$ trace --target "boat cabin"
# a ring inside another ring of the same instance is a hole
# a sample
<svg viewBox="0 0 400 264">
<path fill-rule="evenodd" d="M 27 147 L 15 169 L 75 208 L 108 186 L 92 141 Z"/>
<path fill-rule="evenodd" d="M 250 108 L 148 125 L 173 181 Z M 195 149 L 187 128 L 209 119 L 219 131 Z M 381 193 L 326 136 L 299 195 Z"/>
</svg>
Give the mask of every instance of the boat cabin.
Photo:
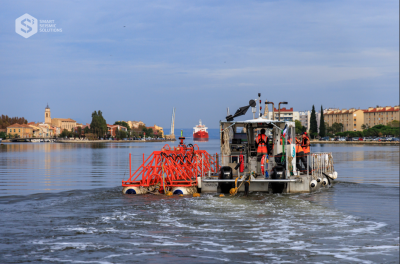
<svg viewBox="0 0 400 264">
<path fill-rule="evenodd" d="M 297 175 L 296 165 L 295 140 L 295 123 L 290 121 L 285 121 L 269 120 L 261 118 L 243 121 L 220 121 L 221 141 L 221 166 L 228 166 L 232 168 L 234 175 L 238 175 L 238 170 L 237 166 L 240 162 L 242 156 L 244 171 L 241 173 L 254 173 L 257 177 L 261 175 L 261 164 L 262 156 L 266 155 L 271 170 L 277 163 L 285 166 L 285 171 L 287 178 L 291 175 Z M 265 135 L 268 137 L 267 144 L 268 153 L 261 153 L 257 152 L 258 145 L 256 139 L 263 129 L 265 129 Z"/>
</svg>

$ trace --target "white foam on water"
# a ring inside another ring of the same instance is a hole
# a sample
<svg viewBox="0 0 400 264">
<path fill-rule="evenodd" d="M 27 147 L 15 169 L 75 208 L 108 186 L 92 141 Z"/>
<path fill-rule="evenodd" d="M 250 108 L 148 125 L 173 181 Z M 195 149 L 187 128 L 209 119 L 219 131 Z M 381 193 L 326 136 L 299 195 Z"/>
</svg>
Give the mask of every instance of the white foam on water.
<svg viewBox="0 0 400 264">
<path fill-rule="evenodd" d="M 125 256 L 131 255 L 134 253 L 130 253 L 128 254 L 114 254 L 104 257 L 106 259 L 107 258 L 111 258 Z"/>
<path fill-rule="evenodd" d="M 200 215 L 212 215 L 212 213 L 208 212 L 203 212 L 196 210 L 193 210 L 189 211 L 193 214 Z"/>
<path fill-rule="evenodd" d="M 334 254 L 334 257 L 337 258 L 347 260 L 353 261 L 357 263 L 361 263 L 370 264 L 374 262 L 372 262 L 367 260 L 363 260 L 355 257 L 351 257 L 347 255 L 339 254 Z"/>
<path fill-rule="evenodd" d="M 377 230 L 382 228 L 383 227 L 388 225 L 385 223 L 372 222 L 368 221 L 369 222 L 365 221 L 363 222 L 369 225 L 367 226 L 362 228 L 358 228 L 350 230 L 349 231 L 349 232 L 356 233 L 376 233 Z"/>
<path fill-rule="evenodd" d="M 68 263 L 90 263 L 107 264 L 112 264 L 112 262 L 102 261 L 87 261 L 73 260 L 54 258 L 42 257 L 41 259 L 45 261 L 55 262 Z"/>
<path fill-rule="evenodd" d="M 212 259 L 220 261 L 224 261 L 227 262 L 231 260 L 227 258 L 220 258 L 208 256 L 192 255 L 191 256 L 191 257 L 200 258 Z"/>
<path fill-rule="evenodd" d="M 141 253 L 135 254 L 135 256 L 150 255 L 156 255 L 160 253 L 158 252 L 143 252 Z"/>
</svg>

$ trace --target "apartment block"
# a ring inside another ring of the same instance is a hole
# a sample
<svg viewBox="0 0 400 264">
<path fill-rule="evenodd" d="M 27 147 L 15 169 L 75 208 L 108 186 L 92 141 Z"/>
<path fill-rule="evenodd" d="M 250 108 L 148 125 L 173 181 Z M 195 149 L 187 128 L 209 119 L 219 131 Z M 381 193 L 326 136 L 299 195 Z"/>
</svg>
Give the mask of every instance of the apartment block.
<svg viewBox="0 0 400 264">
<path fill-rule="evenodd" d="M 377 107 L 375 108 L 371 107 L 366 110 L 364 110 L 364 120 L 365 124 L 369 127 L 372 127 L 379 124 L 386 125 L 390 122 L 394 120 L 399 120 L 399 106 L 393 106 L 395 107 L 387 106 L 385 107 Z"/>
</svg>

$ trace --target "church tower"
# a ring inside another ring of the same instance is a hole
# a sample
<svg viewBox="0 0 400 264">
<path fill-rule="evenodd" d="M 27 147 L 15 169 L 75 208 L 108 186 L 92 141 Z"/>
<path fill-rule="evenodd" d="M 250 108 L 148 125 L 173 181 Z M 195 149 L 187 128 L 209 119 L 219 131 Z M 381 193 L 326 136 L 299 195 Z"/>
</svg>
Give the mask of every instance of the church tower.
<svg viewBox="0 0 400 264">
<path fill-rule="evenodd" d="M 47 107 L 45 109 L 45 124 L 47 124 L 51 125 L 51 114 L 50 109 L 47 103 Z"/>
</svg>

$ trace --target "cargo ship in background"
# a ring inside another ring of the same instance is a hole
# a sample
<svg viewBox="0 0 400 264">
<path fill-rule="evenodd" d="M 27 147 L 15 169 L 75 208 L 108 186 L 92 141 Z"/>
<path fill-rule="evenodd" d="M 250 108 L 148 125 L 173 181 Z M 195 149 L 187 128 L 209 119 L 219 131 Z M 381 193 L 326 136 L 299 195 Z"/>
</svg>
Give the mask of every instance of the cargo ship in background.
<svg viewBox="0 0 400 264">
<path fill-rule="evenodd" d="M 200 120 L 198 125 L 193 128 L 194 129 L 193 134 L 193 140 L 202 141 L 206 141 L 210 138 L 209 137 L 207 129 L 209 129 L 204 125 L 202 124 L 201 120 Z"/>
</svg>

